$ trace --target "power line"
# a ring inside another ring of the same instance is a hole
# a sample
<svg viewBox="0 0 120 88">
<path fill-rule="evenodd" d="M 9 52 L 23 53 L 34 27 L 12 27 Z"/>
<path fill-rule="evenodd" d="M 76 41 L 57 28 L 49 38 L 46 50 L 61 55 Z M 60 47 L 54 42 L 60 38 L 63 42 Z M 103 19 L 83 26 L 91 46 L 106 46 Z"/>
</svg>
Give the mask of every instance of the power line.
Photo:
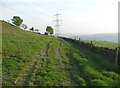
<svg viewBox="0 0 120 88">
<path fill-rule="evenodd" d="M 62 15 L 58 13 L 56 14 L 55 15 L 55 20 L 56 18 L 55 23 L 55 35 L 58 36 L 59 36 L 60 32 L 60 26 L 62 26 L 58 23 L 61 21 L 63 21 L 59 19 L 59 16 Z"/>
</svg>

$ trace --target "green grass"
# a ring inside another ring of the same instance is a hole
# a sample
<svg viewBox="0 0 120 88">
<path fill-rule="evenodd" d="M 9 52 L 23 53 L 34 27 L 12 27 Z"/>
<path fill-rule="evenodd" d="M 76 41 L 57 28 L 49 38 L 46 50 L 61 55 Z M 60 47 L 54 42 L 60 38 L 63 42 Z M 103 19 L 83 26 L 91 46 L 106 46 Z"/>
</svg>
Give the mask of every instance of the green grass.
<svg viewBox="0 0 120 88">
<path fill-rule="evenodd" d="M 110 61 L 104 57 L 97 54 L 93 53 L 92 52 L 81 48 L 75 44 L 71 42 L 70 44 L 72 44 L 72 47 L 68 49 L 70 50 L 68 51 L 71 51 L 72 58 L 70 59 L 72 59 L 76 62 L 74 62 L 79 68 L 80 73 L 78 74 L 84 78 L 84 80 L 86 80 L 87 85 L 96 86 L 96 85 L 99 86 L 103 86 L 107 85 L 105 86 L 111 85 L 109 86 L 115 85 L 113 86 L 118 85 L 120 85 L 118 82 L 119 79 L 120 81 L 120 79 L 117 73 L 115 72 L 114 71 L 114 67 Z M 96 81 L 93 81 L 94 80 Z"/>
<path fill-rule="evenodd" d="M 112 86 L 116 85 L 120 85 L 116 80 L 120 80 L 118 76 L 119 74 L 115 72 L 115 67 L 109 60 L 109 58 L 107 58 L 98 54 L 82 48 L 78 46 L 73 42 L 67 41 L 58 37 L 57 37 L 42 35 L 30 32 L 24 31 L 16 27 L 2 21 L 3 25 L 2 32 L 3 30 L 2 36 L 3 40 L 2 41 L 2 53 L 3 51 L 2 57 L 3 63 L 2 61 L 3 68 L 2 66 L 2 71 L 3 81 L 2 79 L 3 86 L 55 86 L 106 86 L 110 85 Z M 15 84 L 15 82 L 18 78 L 18 80 Z"/>
<path fill-rule="evenodd" d="M 4 22 L 3 23 L 3 27 L 2 31 L 3 31 L 2 35 L 3 39 L 2 44 L 3 45 L 2 48 L 3 56 L 2 54 L 3 62 L 3 86 L 5 82 L 6 86 L 7 84 L 7 83 L 12 85 L 13 85 L 13 84 L 17 77 L 21 74 L 23 69 L 28 68 L 29 68 L 29 65 L 31 65 L 32 61 L 40 57 L 36 57 L 34 56 L 38 54 L 38 53 L 42 52 L 42 50 L 46 47 L 45 43 L 46 45 L 52 38 L 53 37 L 49 37 L 42 35 L 38 35 L 30 32 L 26 32 L 22 30 Z M 9 82 L 7 81 L 8 79 L 9 81 Z"/>
<path fill-rule="evenodd" d="M 98 47 L 103 47 L 110 48 L 114 49 L 114 48 L 118 47 L 118 43 L 116 43 L 105 41 L 98 41 L 94 40 L 93 39 L 92 44 Z M 91 43 L 91 41 L 89 40 L 80 40 L 83 42 L 87 43 Z"/>
</svg>

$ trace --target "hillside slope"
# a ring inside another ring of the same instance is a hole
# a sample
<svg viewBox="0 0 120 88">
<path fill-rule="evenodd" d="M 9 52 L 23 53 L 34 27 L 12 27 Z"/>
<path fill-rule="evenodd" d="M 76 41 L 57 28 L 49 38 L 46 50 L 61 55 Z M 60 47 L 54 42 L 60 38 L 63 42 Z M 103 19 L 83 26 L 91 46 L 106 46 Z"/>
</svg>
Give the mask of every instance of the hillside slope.
<svg viewBox="0 0 120 88">
<path fill-rule="evenodd" d="M 72 37 L 81 38 L 83 40 L 91 40 L 102 41 L 106 41 L 111 42 L 118 43 L 118 38 L 119 34 L 117 33 L 102 33 L 104 34 L 100 33 L 102 34 L 98 34 L 84 35 L 78 36 L 74 36 Z"/>
<path fill-rule="evenodd" d="M 118 43 L 111 42 L 103 41 L 98 41 L 92 40 L 92 44 L 97 47 L 104 47 L 112 49 L 116 49 L 114 48 L 118 47 Z M 91 41 L 89 40 L 80 40 L 86 43 L 91 43 Z"/>
<path fill-rule="evenodd" d="M 92 53 L 91 51 L 84 49 L 77 45 L 71 42 L 65 40 L 61 38 L 50 36 L 42 35 L 25 31 L 24 31 L 5 22 L 1 22 L 3 23 L 2 34 L 2 50 L 3 68 L 2 72 L 3 82 L 2 80 L 3 86 L 18 86 L 16 85 L 23 86 L 74 86 L 109 86 L 107 85 L 115 86 L 120 85 L 118 81 L 119 79 L 117 72 L 115 70 L 116 67 L 109 60 L 109 58 L 100 55 L 96 53 Z"/>
</svg>

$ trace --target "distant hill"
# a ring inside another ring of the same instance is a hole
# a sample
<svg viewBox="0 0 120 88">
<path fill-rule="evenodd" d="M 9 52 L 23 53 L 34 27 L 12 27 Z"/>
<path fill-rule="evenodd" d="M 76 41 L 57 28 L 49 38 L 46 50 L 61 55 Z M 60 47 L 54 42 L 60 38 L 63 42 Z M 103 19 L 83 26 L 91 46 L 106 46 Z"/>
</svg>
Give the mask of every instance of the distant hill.
<svg viewBox="0 0 120 88">
<path fill-rule="evenodd" d="M 75 35 L 69 34 L 69 35 L 67 34 L 65 35 L 66 34 L 62 35 L 62 36 L 74 38 L 81 38 L 83 40 L 91 40 L 104 41 L 114 42 L 118 42 L 118 33 L 104 33 L 103 34 L 99 34 L 85 35 L 81 35 L 79 34 Z M 119 42 L 120 42 L 120 41 L 119 40 Z"/>
</svg>

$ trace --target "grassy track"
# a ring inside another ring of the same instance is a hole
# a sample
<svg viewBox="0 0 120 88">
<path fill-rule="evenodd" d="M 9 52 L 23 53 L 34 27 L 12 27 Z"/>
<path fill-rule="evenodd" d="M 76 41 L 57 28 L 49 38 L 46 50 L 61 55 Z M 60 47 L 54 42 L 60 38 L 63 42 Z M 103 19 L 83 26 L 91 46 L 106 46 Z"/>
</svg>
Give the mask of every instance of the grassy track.
<svg viewBox="0 0 120 88">
<path fill-rule="evenodd" d="M 9 85 L 18 86 L 16 85 L 23 86 L 105 86 L 112 85 L 110 86 L 119 85 L 118 81 L 120 79 L 118 75 L 114 70 L 115 66 L 111 64 L 111 62 L 105 57 L 100 55 L 96 53 L 92 53 L 91 51 L 84 49 L 74 43 L 69 41 L 65 41 L 64 39 L 57 37 L 48 36 L 24 31 L 7 23 L 3 22 L 3 27 L 2 32 L 3 30 L 2 37 L 3 35 L 2 47 L 3 71 L 2 73 L 3 77 L 3 82 L 2 82 L 4 86 L 11 86 Z"/>
</svg>

